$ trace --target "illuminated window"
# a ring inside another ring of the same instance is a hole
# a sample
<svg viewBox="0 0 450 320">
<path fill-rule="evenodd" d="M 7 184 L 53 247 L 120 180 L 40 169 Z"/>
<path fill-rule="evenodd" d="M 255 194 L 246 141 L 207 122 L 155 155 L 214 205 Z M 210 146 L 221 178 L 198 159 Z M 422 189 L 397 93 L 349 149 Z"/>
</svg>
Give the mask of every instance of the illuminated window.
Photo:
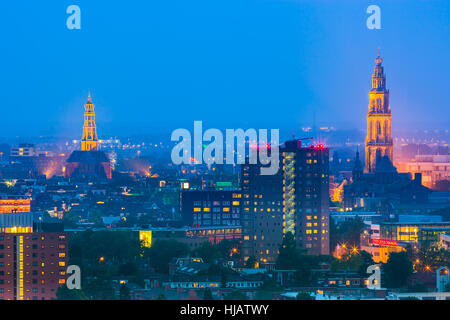
<svg viewBox="0 0 450 320">
<path fill-rule="evenodd" d="M 60 267 L 64 267 L 65 266 L 65 262 L 63 261 L 59 261 L 59 265 Z"/>
<path fill-rule="evenodd" d="M 201 210 L 201 208 L 194 208 L 194 212 L 200 212 Z"/>
</svg>

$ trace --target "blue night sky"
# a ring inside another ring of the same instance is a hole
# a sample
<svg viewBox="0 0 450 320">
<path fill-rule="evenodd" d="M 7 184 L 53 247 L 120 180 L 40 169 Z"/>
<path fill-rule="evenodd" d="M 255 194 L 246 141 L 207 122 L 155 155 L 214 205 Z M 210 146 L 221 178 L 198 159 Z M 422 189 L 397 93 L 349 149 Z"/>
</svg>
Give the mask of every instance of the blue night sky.
<svg viewBox="0 0 450 320">
<path fill-rule="evenodd" d="M 378 1 L 219 0 L 111 1 L 88 0 L 50 1 L 1 1 L 0 8 L 0 56 L 2 63 L 0 82 L 1 119 L 0 136 L 43 135 L 81 135 L 84 103 L 90 90 L 96 107 L 99 136 L 121 136 L 170 132 L 179 127 L 192 130 L 194 120 L 203 120 L 204 128 L 276 128 L 291 132 L 312 123 L 314 111 L 318 123 L 364 129 L 370 79 L 379 45 L 390 91 L 394 130 L 419 124 L 444 126 L 449 123 L 450 79 L 450 1 Z M 75 3 L 81 7 L 81 30 L 67 30 L 66 25 L 66 7 Z M 381 7 L 381 30 L 370 30 L 366 28 L 367 8 L 371 3 Z"/>
</svg>

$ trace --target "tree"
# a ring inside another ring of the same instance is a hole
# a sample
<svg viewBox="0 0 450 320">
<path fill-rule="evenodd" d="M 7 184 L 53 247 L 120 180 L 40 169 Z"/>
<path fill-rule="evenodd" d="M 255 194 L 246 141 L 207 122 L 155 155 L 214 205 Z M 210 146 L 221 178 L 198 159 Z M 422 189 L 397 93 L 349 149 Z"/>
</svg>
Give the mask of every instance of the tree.
<svg viewBox="0 0 450 320">
<path fill-rule="evenodd" d="M 212 294 L 212 292 L 210 288 L 206 288 L 205 290 L 204 288 L 203 295 L 203 299 L 206 300 L 214 300 Z"/>
<path fill-rule="evenodd" d="M 294 275 L 294 281 L 296 285 L 307 285 L 311 284 L 312 280 L 312 268 L 318 263 L 316 257 L 306 254 L 304 250 L 297 249 L 295 239 L 292 233 L 288 231 L 285 235 L 282 242 L 276 262 L 277 269 L 294 270 L 296 271 Z"/>
<path fill-rule="evenodd" d="M 312 296 L 309 292 L 303 291 L 304 292 L 299 292 L 296 297 L 296 300 L 316 300 L 315 296 Z"/>
<path fill-rule="evenodd" d="M 335 249 L 338 243 L 338 230 L 333 218 L 330 217 L 329 222 L 329 229 L 330 247 L 330 252 L 334 252 Z"/>
<path fill-rule="evenodd" d="M 167 300 L 167 297 L 163 294 L 165 293 L 160 293 L 156 299 L 157 300 Z"/>
<path fill-rule="evenodd" d="M 128 286 L 125 284 L 121 284 L 120 289 L 120 291 L 119 296 L 120 300 L 130 300 L 131 298 L 130 294 L 130 290 Z"/>
<path fill-rule="evenodd" d="M 272 300 L 273 298 L 273 293 L 275 292 L 282 291 L 282 289 L 277 283 L 274 279 L 266 279 L 263 284 L 256 293 L 255 296 L 255 300 Z"/>
<path fill-rule="evenodd" d="M 256 258 L 254 256 L 250 256 L 245 262 L 245 267 L 248 268 L 256 268 L 257 262 Z"/>
<path fill-rule="evenodd" d="M 67 286 L 63 285 L 65 286 L 62 286 L 57 289 L 56 296 L 57 300 L 88 300 L 88 298 L 82 290 L 74 289 L 71 290 L 67 288 Z"/>
<path fill-rule="evenodd" d="M 212 244 L 208 241 L 204 241 L 206 242 L 201 243 L 197 248 L 193 250 L 192 255 L 196 257 L 201 257 L 205 263 L 213 263 L 215 259 L 219 258 L 220 254 L 213 244 L 212 246 Z"/>
<path fill-rule="evenodd" d="M 416 270 L 429 271 L 433 271 L 433 272 L 437 269 L 442 266 L 450 266 L 450 252 L 441 247 L 438 243 L 433 245 L 425 246 L 421 247 L 416 257 L 417 261 L 416 262 Z"/>
<path fill-rule="evenodd" d="M 445 288 L 445 292 L 450 292 L 450 283 L 446 284 Z"/>
<path fill-rule="evenodd" d="M 248 300 L 247 296 L 245 294 L 238 290 L 233 290 L 233 291 L 224 296 L 224 300 Z"/>
<path fill-rule="evenodd" d="M 212 244 L 208 241 L 201 243 L 200 246 L 193 250 L 192 255 L 197 257 L 201 257 L 205 262 L 209 263 L 213 263 L 217 259 L 224 258 L 224 259 L 232 257 L 238 258 L 240 254 L 239 244 L 236 240 L 232 241 L 228 240 L 222 240 L 221 242 L 215 245 Z"/>
<path fill-rule="evenodd" d="M 342 224 L 337 227 L 337 241 L 340 243 L 345 243 L 349 246 L 358 247 L 360 242 L 360 235 L 364 229 L 364 224 L 363 220 L 359 217 L 355 217 L 355 218 L 348 221 L 343 222 Z"/>
<path fill-rule="evenodd" d="M 388 288 L 401 288 L 405 286 L 413 272 L 413 266 L 410 260 L 409 260 L 406 252 L 392 252 L 389 257 L 387 263 L 383 265 L 383 275 L 385 286 Z"/>
<path fill-rule="evenodd" d="M 87 279 L 84 281 L 85 285 L 83 290 L 90 299 L 95 300 L 115 300 L 116 298 L 112 284 L 111 280 L 94 278 L 92 279 Z"/>
<path fill-rule="evenodd" d="M 156 272 L 164 273 L 168 273 L 168 265 L 171 260 L 176 257 L 184 257 L 189 254 L 189 250 L 188 246 L 184 243 L 179 242 L 174 240 L 156 240 L 150 248 L 145 248 L 144 253 L 144 258 L 148 259 L 151 266 L 155 268 Z"/>
<path fill-rule="evenodd" d="M 295 269 L 299 260 L 299 253 L 296 247 L 295 239 L 292 233 L 288 231 L 285 235 L 282 242 L 276 262 L 277 269 Z"/>
<path fill-rule="evenodd" d="M 119 275 L 132 276 L 137 276 L 139 269 L 136 263 L 131 261 L 121 265 L 120 264 L 118 273 Z"/>
</svg>

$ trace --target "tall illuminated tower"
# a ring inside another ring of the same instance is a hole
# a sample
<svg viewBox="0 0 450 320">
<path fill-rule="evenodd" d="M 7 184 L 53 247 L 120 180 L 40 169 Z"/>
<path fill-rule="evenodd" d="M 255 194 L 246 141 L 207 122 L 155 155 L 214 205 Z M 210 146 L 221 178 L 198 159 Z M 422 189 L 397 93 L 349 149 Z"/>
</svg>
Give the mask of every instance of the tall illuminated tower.
<svg viewBox="0 0 450 320">
<path fill-rule="evenodd" d="M 91 97 L 89 93 L 88 100 L 85 106 L 83 133 L 81 144 L 81 151 L 92 151 L 90 150 L 98 151 L 98 140 L 95 121 L 95 115 L 94 106 L 91 100 Z"/>
<path fill-rule="evenodd" d="M 378 53 L 378 56 L 375 60 L 376 64 L 372 78 L 372 88 L 369 93 L 369 105 L 367 115 L 367 134 L 365 142 L 365 172 L 375 172 L 377 163 L 386 154 L 392 162 L 393 160 L 393 142 L 391 136 L 391 111 L 389 101 L 389 90 L 386 89 L 386 78 L 384 73 L 384 69 L 382 65 L 383 60 Z"/>
</svg>

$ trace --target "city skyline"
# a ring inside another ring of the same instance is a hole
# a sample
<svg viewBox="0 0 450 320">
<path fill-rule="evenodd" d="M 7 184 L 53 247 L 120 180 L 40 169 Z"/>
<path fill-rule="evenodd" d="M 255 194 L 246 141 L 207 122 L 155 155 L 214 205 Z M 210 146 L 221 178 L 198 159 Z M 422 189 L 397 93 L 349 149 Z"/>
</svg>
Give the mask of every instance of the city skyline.
<svg viewBox="0 0 450 320">
<path fill-rule="evenodd" d="M 0 300 L 124 300 L 156 300 L 168 317 L 275 316 L 289 306 L 282 300 L 450 300 L 450 120 L 448 111 L 450 70 L 450 1 L 397 1 L 269 0 L 189 1 L 105 3 L 83 0 L 56 3 L 0 3 L 0 28 L 5 29 L 0 48 L 3 63 L 0 96 L 3 105 L 0 132 Z"/>
<path fill-rule="evenodd" d="M 0 97 L 5 105 L 4 118 L 11 119 L 20 116 L 22 126 L 9 121 L 0 129 L 0 136 L 76 136 L 87 93 L 91 90 L 98 114 L 98 125 L 103 136 L 143 133 L 169 133 L 177 128 L 190 126 L 194 120 L 203 120 L 208 127 L 279 128 L 288 135 L 306 125 L 329 123 L 356 129 L 365 128 L 360 120 L 367 110 L 372 63 L 380 46 L 388 78 L 387 88 L 392 89 L 393 131 L 414 127 L 420 122 L 429 128 L 438 127 L 444 128 L 448 122 L 448 94 L 445 89 L 449 75 L 438 71 L 447 69 L 449 59 L 448 40 L 448 4 L 440 1 L 418 5 L 407 1 L 399 3 L 380 2 L 384 22 L 380 31 L 366 29 L 366 5 L 300 2 L 292 1 L 269 1 L 259 6 L 247 0 L 237 9 L 237 2 L 226 5 L 200 3 L 191 7 L 175 1 L 175 10 L 160 4 L 144 4 L 136 17 L 130 15 L 134 5 L 119 12 L 115 6 L 107 7 L 80 1 L 84 24 L 81 30 L 66 30 L 64 23 L 63 5 L 33 4 L 21 11 L 23 26 L 11 20 L 18 16 L 17 4 L 1 5 L 8 16 L 0 22 L 0 27 L 13 26 L 18 31 L 13 38 L 7 34 L 2 52 L 4 59 L 10 61 L 6 66 Z M 162 12 L 168 13 L 180 23 L 175 27 L 157 15 Z M 412 20 L 419 12 L 423 23 L 415 29 Z M 31 19 L 35 9 L 44 9 L 40 11 L 43 19 Z M 358 41 L 358 47 L 351 46 Z"/>
</svg>

